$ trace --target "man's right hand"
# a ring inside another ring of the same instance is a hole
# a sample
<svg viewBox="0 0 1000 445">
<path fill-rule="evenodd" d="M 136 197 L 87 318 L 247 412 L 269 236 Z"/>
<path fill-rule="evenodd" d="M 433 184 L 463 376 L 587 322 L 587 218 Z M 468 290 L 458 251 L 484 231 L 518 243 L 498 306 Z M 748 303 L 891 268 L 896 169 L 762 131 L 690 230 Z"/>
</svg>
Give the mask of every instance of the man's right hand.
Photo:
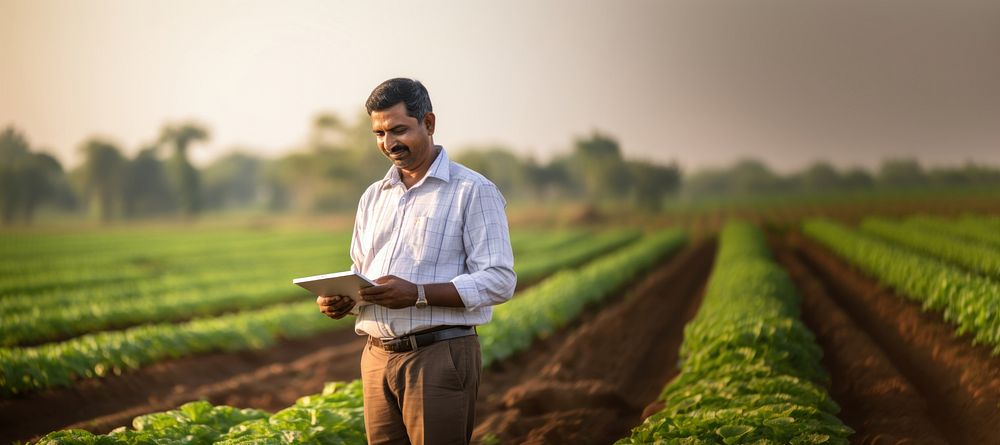
<svg viewBox="0 0 1000 445">
<path fill-rule="evenodd" d="M 316 301 L 319 306 L 321 312 L 331 318 L 336 319 L 340 319 L 347 315 L 351 309 L 355 306 L 355 301 L 349 297 L 343 296 L 319 296 Z"/>
</svg>

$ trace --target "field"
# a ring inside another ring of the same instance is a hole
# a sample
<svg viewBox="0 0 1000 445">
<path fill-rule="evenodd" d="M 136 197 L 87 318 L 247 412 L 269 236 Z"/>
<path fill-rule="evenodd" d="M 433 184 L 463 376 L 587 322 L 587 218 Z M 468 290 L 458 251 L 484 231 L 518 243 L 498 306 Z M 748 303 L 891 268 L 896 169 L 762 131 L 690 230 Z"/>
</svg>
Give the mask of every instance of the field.
<svg viewBox="0 0 1000 445">
<path fill-rule="evenodd" d="M 492 322 L 479 330 L 485 359 L 474 439 L 482 443 L 669 443 L 920 443 L 999 444 L 1000 412 L 1000 219 L 983 214 L 945 217 L 915 216 L 904 204 L 876 217 L 857 210 L 839 218 L 806 217 L 820 213 L 792 207 L 783 212 L 688 215 L 635 230 L 604 225 L 560 229 L 515 227 L 512 234 L 519 285 L 514 300 L 497 308 Z M 73 233 L 21 232 L 3 234 L 0 262 L 0 432 L 1 442 L 45 438 L 42 443 L 92 443 L 98 433 L 106 443 L 148 443 L 155 439 L 207 443 L 355 443 L 365 436 L 360 421 L 359 360 L 364 340 L 353 332 L 351 320 L 335 322 L 319 314 L 311 297 L 290 284 L 290 278 L 346 269 L 350 232 L 296 228 L 200 229 L 134 227 Z"/>
</svg>

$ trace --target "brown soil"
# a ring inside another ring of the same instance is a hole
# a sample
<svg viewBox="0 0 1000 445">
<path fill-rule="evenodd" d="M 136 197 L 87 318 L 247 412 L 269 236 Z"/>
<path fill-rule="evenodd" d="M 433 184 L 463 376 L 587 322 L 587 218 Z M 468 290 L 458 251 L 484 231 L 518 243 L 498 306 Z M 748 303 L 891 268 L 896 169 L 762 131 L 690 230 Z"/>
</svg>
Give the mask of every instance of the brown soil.
<svg viewBox="0 0 1000 445">
<path fill-rule="evenodd" d="M 954 327 L 943 321 L 940 314 L 922 311 L 920 305 L 896 295 L 850 267 L 818 245 L 798 234 L 791 234 L 787 247 L 795 252 L 794 256 L 782 255 L 789 265 L 799 264 L 804 267 L 788 267 L 792 273 L 805 282 L 810 281 L 806 274 L 816 277 L 820 286 L 878 346 L 904 378 L 896 379 L 884 368 L 871 372 L 870 377 L 880 376 L 887 379 L 885 383 L 847 380 L 845 390 L 851 393 L 843 402 L 845 417 L 853 427 L 866 431 L 869 426 L 862 421 L 865 413 L 853 413 L 854 409 L 894 409 L 874 419 L 905 415 L 913 417 L 913 422 L 894 425 L 908 434 L 916 434 L 923 406 L 893 407 L 890 403 L 898 397 L 909 397 L 913 394 L 902 386 L 908 381 L 924 401 L 927 408 L 925 417 L 953 444 L 1000 444 L 1000 358 L 991 355 L 988 348 L 972 345 L 969 336 L 956 336 Z M 828 364 L 836 380 L 837 373 L 852 378 L 868 378 L 868 371 L 856 366 L 838 367 L 837 361 L 852 359 L 850 348 L 864 348 L 852 342 L 846 351 L 826 350 L 831 356 Z M 882 391 L 893 389 L 898 392 L 891 395 L 876 392 L 876 396 L 890 400 L 878 401 L 878 405 L 858 405 L 859 401 L 850 398 L 866 396 L 862 393 L 867 386 Z M 820 334 L 820 340 L 825 346 L 836 344 L 838 336 Z M 807 316 L 831 317 L 822 311 L 809 308 L 804 311 Z M 815 286 L 806 284 L 804 294 L 816 295 Z M 890 428 L 872 423 L 871 427 Z M 817 332 L 825 332 L 819 326 Z"/>
<path fill-rule="evenodd" d="M 627 434 L 630 428 L 640 423 L 643 409 L 655 400 L 664 386 L 676 373 L 677 353 L 683 337 L 683 327 L 694 314 L 700 302 L 701 291 L 709 274 L 714 253 L 714 243 L 707 242 L 683 252 L 648 275 L 622 298 L 581 323 L 578 327 L 552 335 L 529 352 L 498 364 L 487 371 L 481 384 L 477 412 L 478 424 L 474 433 L 474 442 L 493 435 L 503 443 L 610 443 Z"/>
<path fill-rule="evenodd" d="M 779 241 L 771 243 L 777 258 L 789 273 L 799 290 L 802 298 L 802 319 L 816 336 L 817 341 L 824 351 L 823 364 L 831 376 L 830 394 L 842 407 L 838 417 L 857 432 L 850 439 L 853 444 L 900 444 L 909 443 L 948 444 L 935 425 L 936 418 L 930 415 L 927 401 L 897 369 L 874 341 L 850 319 L 811 270 L 803 264 L 791 247 Z"/>
</svg>

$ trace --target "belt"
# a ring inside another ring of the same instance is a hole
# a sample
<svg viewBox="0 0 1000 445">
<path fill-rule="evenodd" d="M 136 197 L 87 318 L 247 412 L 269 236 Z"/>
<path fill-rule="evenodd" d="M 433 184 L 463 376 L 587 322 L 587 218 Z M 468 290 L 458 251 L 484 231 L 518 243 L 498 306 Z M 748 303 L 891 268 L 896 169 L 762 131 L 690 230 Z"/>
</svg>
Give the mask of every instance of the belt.
<svg viewBox="0 0 1000 445">
<path fill-rule="evenodd" d="M 387 339 L 382 339 L 375 337 L 369 337 L 370 343 L 388 352 L 409 352 L 432 344 L 436 342 L 446 340 L 468 336 L 476 335 L 476 330 L 474 326 L 443 326 L 409 335 Z"/>
</svg>

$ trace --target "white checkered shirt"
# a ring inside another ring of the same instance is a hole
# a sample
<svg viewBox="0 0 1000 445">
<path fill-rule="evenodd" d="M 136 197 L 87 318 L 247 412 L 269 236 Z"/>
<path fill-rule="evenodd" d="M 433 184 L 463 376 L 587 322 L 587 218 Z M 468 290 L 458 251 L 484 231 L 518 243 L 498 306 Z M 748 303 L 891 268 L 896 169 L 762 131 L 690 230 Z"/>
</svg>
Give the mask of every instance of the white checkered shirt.
<svg viewBox="0 0 1000 445">
<path fill-rule="evenodd" d="M 464 304 L 464 308 L 439 307 L 390 309 L 373 303 L 355 308 L 358 313 L 355 328 L 358 334 L 385 338 L 403 335 L 426 328 L 443 325 L 477 325 L 487 323 L 492 317 L 492 306 L 507 301 L 512 297 L 516 283 L 504 199 L 495 185 L 483 176 L 449 159 L 444 149 L 441 150 L 424 177 L 407 191 L 396 167 L 391 167 L 383 179 L 371 185 L 360 199 L 351 245 L 352 269 L 372 279 L 391 274 L 417 284 L 450 282 L 454 284 Z"/>
</svg>

